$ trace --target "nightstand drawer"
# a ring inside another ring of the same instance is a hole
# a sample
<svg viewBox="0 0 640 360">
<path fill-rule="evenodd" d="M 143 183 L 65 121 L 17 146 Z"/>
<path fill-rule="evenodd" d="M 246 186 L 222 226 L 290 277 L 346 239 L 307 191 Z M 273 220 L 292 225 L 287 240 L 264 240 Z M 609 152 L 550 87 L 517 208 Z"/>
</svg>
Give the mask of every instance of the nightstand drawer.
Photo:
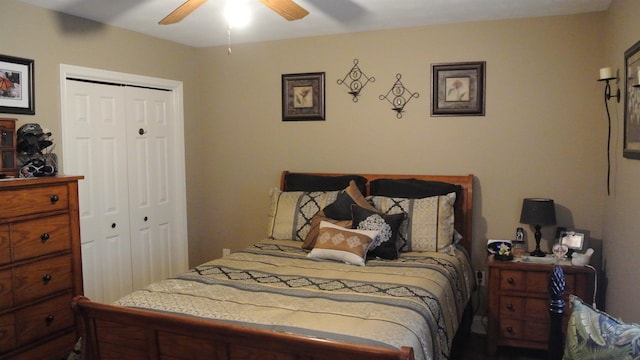
<svg viewBox="0 0 640 360">
<path fill-rule="evenodd" d="M 504 270 L 500 272 L 500 290 L 509 291 L 524 291 L 526 288 L 526 274 L 524 271 L 510 270 Z"/>
<path fill-rule="evenodd" d="M 13 306 L 13 297 L 12 293 L 13 289 L 12 282 L 12 274 L 10 269 L 0 271 L 0 309 L 7 308 Z"/>
<path fill-rule="evenodd" d="M 16 305 L 18 305 L 31 300 L 35 300 L 47 295 L 72 287 L 71 260 L 71 255 L 65 255 L 21 266 L 14 269 L 14 293 Z"/>
<path fill-rule="evenodd" d="M 523 315 L 524 301 L 525 299 L 521 297 L 505 296 L 500 296 L 500 305 L 499 316 L 504 317 L 508 317 L 521 318 Z"/>
</svg>

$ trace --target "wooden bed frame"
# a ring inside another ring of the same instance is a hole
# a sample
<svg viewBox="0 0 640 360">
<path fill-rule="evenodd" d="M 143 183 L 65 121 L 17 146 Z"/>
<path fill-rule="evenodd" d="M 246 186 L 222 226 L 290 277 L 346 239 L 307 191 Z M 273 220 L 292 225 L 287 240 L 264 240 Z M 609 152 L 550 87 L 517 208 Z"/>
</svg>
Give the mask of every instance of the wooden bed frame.
<svg viewBox="0 0 640 360">
<path fill-rule="evenodd" d="M 395 350 L 372 346 L 361 345 L 239 326 L 210 320 L 104 304 L 93 302 L 83 296 L 76 296 L 73 301 L 72 306 L 79 320 L 82 339 L 82 358 L 91 360 L 104 359 L 211 359 L 344 360 L 367 360 L 371 359 L 392 360 L 414 360 L 413 348 L 405 347 Z M 370 181 L 379 178 L 412 178 L 461 184 L 456 203 L 456 228 L 463 236 L 462 244 L 471 255 L 472 233 L 473 175 L 456 176 L 406 175 L 386 175 L 360 174 Z M 284 181 L 286 172 L 282 173 L 281 190 L 287 190 Z M 317 175 L 345 175 L 341 174 L 313 173 Z"/>
</svg>

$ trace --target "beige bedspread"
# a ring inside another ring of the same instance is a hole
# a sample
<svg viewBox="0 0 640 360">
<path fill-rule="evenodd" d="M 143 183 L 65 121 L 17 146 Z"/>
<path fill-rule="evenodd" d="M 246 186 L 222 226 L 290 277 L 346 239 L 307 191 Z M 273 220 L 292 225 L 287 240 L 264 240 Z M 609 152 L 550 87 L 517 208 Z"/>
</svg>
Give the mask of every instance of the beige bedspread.
<svg viewBox="0 0 640 360">
<path fill-rule="evenodd" d="M 266 240 L 245 250 L 205 263 L 182 275 L 156 283 L 122 298 L 116 304 L 204 318 L 213 318 L 232 323 L 310 336 L 396 348 L 409 345 L 414 348 L 416 359 L 441 359 L 448 358 L 452 341 L 472 290 L 472 272 L 467 256 L 461 251 L 457 251 L 455 256 L 441 253 L 404 253 L 399 260 L 371 260 L 363 267 L 328 261 L 308 259 L 297 241 Z"/>
</svg>

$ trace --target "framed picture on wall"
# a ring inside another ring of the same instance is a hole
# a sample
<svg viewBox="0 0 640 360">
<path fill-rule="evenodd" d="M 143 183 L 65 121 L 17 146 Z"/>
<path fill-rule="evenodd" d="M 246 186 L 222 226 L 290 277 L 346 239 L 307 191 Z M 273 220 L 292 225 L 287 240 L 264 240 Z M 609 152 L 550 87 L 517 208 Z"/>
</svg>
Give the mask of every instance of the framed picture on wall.
<svg viewBox="0 0 640 360">
<path fill-rule="evenodd" d="M 286 74 L 282 74 L 282 121 L 288 121 L 321 120 L 325 120 L 325 72 L 318 72 L 316 73 Z"/>
<path fill-rule="evenodd" d="M 34 60 L 27 59 L 4 55 L 0 55 L 0 113 L 26 114 L 31 115 L 35 114 L 34 83 Z"/>
<path fill-rule="evenodd" d="M 625 64 L 625 88 L 626 94 L 625 98 L 624 119 L 624 142 L 623 157 L 631 159 L 640 159 L 640 51 L 640 40 L 624 52 Z"/>
<path fill-rule="evenodd" d="M 431 116 L 485 116 L 485 72 L 486 62 L 481 61 L 479 62 L 469 62 L 438 64 L 432 64 L 431 69 L 432 91 L 431 112 Z"/>
</svg>

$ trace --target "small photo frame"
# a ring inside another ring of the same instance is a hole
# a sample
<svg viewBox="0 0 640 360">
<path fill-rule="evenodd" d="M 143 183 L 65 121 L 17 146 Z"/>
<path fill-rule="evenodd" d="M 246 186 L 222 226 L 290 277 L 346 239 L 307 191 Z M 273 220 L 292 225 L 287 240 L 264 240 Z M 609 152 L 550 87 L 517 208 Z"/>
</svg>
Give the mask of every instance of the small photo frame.
<svg viewBox="0 0 640 360">
<path fill-rule="evenodd" d="M 431 112 L 431 116 L 485 116 L 485 72 L 486 62 L 482 61 L 480 62 L 469 62 L 438 64 L 432 64 L 431 69 L 432 91 Z"/>
<path fill-rule="evenodd" d="M 577 252 L 581 252 L 587 249 L 588 245 L 589 237 L 589 231 L 585 230 L 573 229 L 565 229 L 560 231 L 558 242 L 561 244 L 565 245 L 571 250 Z"/>
<path fill-rule="evenodd" d="M 0 113 L 24 114 L 31 115 L 35 115 L 34 82 L 34 60 L 27 59 L 4 55 L 0 55 Z"/>
<path fill-rule="evenodd" d="M 325 120 L 325 72 L 318 72 L 316 73 L 286 74 L 282 74 L 282 121 L 289 121 Z"/>
</svg>

